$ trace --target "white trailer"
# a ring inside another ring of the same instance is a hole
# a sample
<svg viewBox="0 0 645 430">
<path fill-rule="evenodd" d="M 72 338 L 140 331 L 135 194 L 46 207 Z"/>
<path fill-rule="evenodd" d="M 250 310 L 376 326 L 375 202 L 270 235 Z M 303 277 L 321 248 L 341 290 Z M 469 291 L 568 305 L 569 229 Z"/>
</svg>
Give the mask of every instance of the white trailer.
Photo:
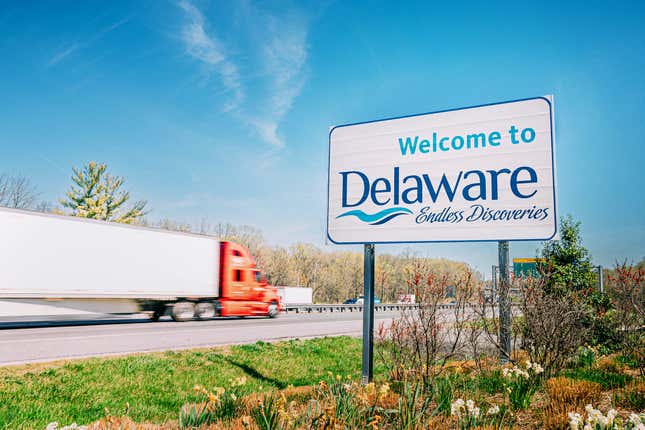
<svg viewBox="0 0 645 430">
<path fill-rule="evenodd" d="M 88 219 L 12 209 L 0 208 L 0 301 L 20 301 L 31 306 L 41 301 L 63 308 L 98 313 L 125 314 L 146 311 L 156 320 L 169 308 L 174 319 L 182 321 L 194 318 L 209 318 L 218 314 L 224 316 L 277 316 L 280 306 L 276 289 L 265 282 L 251 254 L 241 245 L 226 241 L 220 242 L 214 237 Z"/>
<path fill-rule="evenodd" d="M 162 313 L 166 310 L 159 307 L 161 303 L 176 302 L 181 299 L 216 298 L 218 294 L 219 247 L 217 239 L 213 237 L 175 232 L 87 219 L 0 208 L 0 299 L 15 299 L 31 303 L 42 300 L 65 307 L 87 311 L 105 313 L 128 313 L 147 311 Z"/>
<path fill-rule="evenodd" d="M 284 305 L 305 305 L 313 303 L 313 292 L 312 288 L 281 286 L 277 286 L 278 294 L 281 299 L 281 303 Z"/>
</svg>

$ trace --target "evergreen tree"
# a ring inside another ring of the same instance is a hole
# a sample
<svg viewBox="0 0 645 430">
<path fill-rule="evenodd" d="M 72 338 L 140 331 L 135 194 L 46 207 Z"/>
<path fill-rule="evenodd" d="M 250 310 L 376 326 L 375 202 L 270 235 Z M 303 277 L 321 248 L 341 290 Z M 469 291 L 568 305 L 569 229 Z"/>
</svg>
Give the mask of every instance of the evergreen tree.
<svg viewBox="0 0 645 430">
<path fill-rule="evenodd" d="M 592 345 L 601 347 L 608 351 L 615 347 L 618 343 L 620 334 L 611 313 L 612 305 L 610 298 L 605 294 L 599 293 L 597 272 L 591 261 L 589 252 L 582 244 L 582 240 L 580 236 L 580 223 L 568 216 L 560 221 L 560 239 L 545 243 L 541 251 L 542 259 L 537 268 L 545 279 L 545 293 L 556 296 L 569 298 L 572 303 L 579 300 L 586 304 L 586 313 L 583 324 L 588 330 L 588 337 L 585 341 Z"/>
<path fill-rule="evenodd" d="M 107 170 L 107 165 L 103 163 L 90 162 L 80 169 L 73 168 L 73 175 L 71 179 L 74 183 L 66 194 L 66 198 L 60 200 L 62 206 L 71 210 L 70 215 L 81 217 L 131 224 L 137 222 L 146 214 L 145 209 L 147 202 L 143 200 L 136 201 L 128 207 L 126 205 L 130 198 L 130 192 L 121 189 L 124 183 L 124 178 L 110 175 Z"/>
<path fill-rule="evenodd" d="M 582 240 L 580 236 L 580 223 L 573 220 L 571 215 L 560 220 L 560 239 L 546 242 L 541 249 L 538 270 L 546 277 L 547 287 L 553 292 L 563 293 L 593 289 L 597 284 L 597 278 L 589 252 L 582 244 Z"/>
</svg>

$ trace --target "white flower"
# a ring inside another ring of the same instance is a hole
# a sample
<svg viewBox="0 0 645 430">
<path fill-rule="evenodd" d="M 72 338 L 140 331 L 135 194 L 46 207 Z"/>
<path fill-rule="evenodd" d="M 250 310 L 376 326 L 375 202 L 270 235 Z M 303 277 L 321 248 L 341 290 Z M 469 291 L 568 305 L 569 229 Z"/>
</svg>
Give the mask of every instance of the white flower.
<svg viewBox="0 0 645 430">
<path fill-rule="evenodd" d="M 469 400 L 466 401 L 466 407 L 469 413 L 471 413 L 473 410 L 475 406 L 474 401 L 469 399 Z"/>
<path fill-rule="evenodd" d="M 583 430 L 593 430 L 593 428 L 590 424 L 586 424 L 583 428 Z"/>
<path fill-rule="evenodd" d="M 475 418 L 479 418 L 480 414 L 480 408 L 478 407 L 474 407 L 471 412 L 471 416 Z"/>
<path fill-rule="evenodd" d="M 532 368 L 535 374 L 540 374 L 544 372 L 544 371 L 543 367 L 539 364 L 534 362 Z"/>
<path fill-rule="evenodd" d="M 86 426 L 79 426 L 75 423 L 73 423 L 69 426 L 66 426 L 59 430 L 88 430 L 88 427 Z"/>
<path fill-rule="evenodd" d="M 58 426 L 58 423 L 56 422 L 52 422 L 47 425 L 45 430 L 57 430 Z"/>
<path fill-rule="evenodd" d="M 464 408 L 465 403 L 463 399 L 460 398 L 455 401 L 451 403 L 451 415 L 455 416 L 460 416 L 462 411 Z"/>
<path fill-rule="evenodd" d="M 487 412 L 487 415 L 495 415 L 499 413 L 500 411 L 500 409 L 498 405 L 496 405 L 491 407 L 490 407 Z"/>
<path fill-rule="evenodd" d="M 583 420 L 580 414 L 576 413 L 568 412 L 569 422 L 571 430 L 578 430 L 581 424 L 582 425 L 583 424 Z"/>
<path fill-rule="evenodd" d="M 609 423 L 609 419 L 601 414 L 602 415 L 598 416 L 597 422 L 603 427 L 606 427 Z"/>
<path fill-rule="evenodd" d="M 636 426 L 640 424 L 642 424 L 641 419 L 639 415 L 635 413 L 631 413 L 629 417 L 629 421 L 634 425 Z"/>
</svg>

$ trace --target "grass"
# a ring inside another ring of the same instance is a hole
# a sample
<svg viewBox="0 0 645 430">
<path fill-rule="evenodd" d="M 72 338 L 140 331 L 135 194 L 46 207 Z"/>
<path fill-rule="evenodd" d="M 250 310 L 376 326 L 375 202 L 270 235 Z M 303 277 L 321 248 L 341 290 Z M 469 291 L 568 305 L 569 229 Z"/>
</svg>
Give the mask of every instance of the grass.
<svg viewBox="0 0 645 430">
<path fill-rule="evenodd" d="M 209 388 L 217 386 L 228 387 L 233 378 L 246 377 L 249 391 L 268 391 L 285 387 L 315 384 L 330 371 L 334 373 L 360 375 L 361 344 L 359 339 L 347 337 L 335 337 L 301 341 L 297 340 L 272 344 L 259 342 L 255 344 L 200 350 L 144 354 L 113 358 L 99 358 L 36 366 L 28 365 L 0 368 L 0 429 L 22 430 L 27 429 L 43 429 L 49 422 L 56 421 L 63 423 L 88 423 L 105 416 L 106 410 L 115 415 L 123 414 L 129 405 L 129 417 L 138 422 L 146 421 L 160 423 L 177 418 L 181 405 L 197 400 L 192 389 L 196 384 Z M 384 371 L 377 365 L 376 373 Z"/>
<path fill-rule="evenodd" d="M 604 390 L 608 390 L 623 387 L 633 379 L 631 376 L 621 373 L 593 368 L 576 368 L 564 372 L 564 376 L 571 378 L 571 379 L 584 380 L 599 383 Z"/>
<path fill-rule="evenodd" d="M 177 352 L 155 353 L 0 368 L 0 429 L 17 430 L 44 429 L 49 422 L 88 424 L 97 420 L 159 424 L 145 428 L 165 429 L 190 428 L 200 423 L 217 427 L 226 420 L 229 429 L 247 428 L 244 418 L 262 422 L 261 427 L 272 427 L 271 423 L 277 423 L 275 413 L 283 420 L 285 413 L 308 428 L 315 423 L 347 423 L 349 428 L 367 428 L 382 419 L 383 428 L 413 427 L 420 410 L 426 427 L 441 429 L 455 428 L 456 418 L 450 416 L 452 402 L 458 399 L 473 400 L 485 410 L 494 405 L 501 407 L 500 419 L 519 428 L 565 428 L 568 423 L 568 411 L 582 410 L 584 404 L 600 402 L 601 395 L 610 397 L 616 406 L 638 411 L 644 409 L 644 380 L 617 365 L 614 357 L 601 357 L 568 369 L 538 388 L 535 404 L 526 410 L 510 413 L 504 377 L 495 359 L 478 371 L 471 360 L 457 360 L 446 366 L 445 373 L 426 391 L 412 381 L 388 380 L 387 371 L 379 360 L 375 361 L 378 384 L 359 385 L 361 340 L 348 337 L 333 337 L 312 340 L 254 344 Z M 138 428 L 106 423 L 101 429 Z M 209 401 L 211 394 L 221 392 L 216 387 L 225 388 L 227 394 Z"/>
</svg>

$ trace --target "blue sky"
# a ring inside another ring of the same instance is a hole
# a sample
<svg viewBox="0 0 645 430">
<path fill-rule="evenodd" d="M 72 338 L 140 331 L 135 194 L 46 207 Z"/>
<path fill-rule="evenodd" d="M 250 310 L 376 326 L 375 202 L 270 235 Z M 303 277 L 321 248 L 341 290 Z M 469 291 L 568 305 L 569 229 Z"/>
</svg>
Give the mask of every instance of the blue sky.
<svg viewBox="0 0 645 430">
<path fill-rule="evenodd" d="M 125 176 L 134 196 L 149 200 L 152 219 L 170 218 L 195 224 L 201 219 L 252 225 L 262 229 L 270 243 L 284 246 L 302 240 L 324 246 L 328 129 L 334 125 L 548 94 L 555 96 L 559 212 L 582 220 L 584 239 L 597 264 L 609 265 L 618 259 L 640 260 L 645 254 L 645 200 L 642 193 L 645 135 L 642 127 L 645 102 L 645 11 L 641 2 L 541 2 L 522 5 L 517 2 L 271 2 L 175 1 L 1 2 L 0 7 L 0 125 L 0 172 L 27 175 L 38 187 L 44 200 L 56 201 L 68 187 L 71 168 L 92 160 L 107 162 L 113 173 Z M 464 260 L 484 272 L 496 261 L 496 244 L 432 244 L 415 247 L 424 255 Z M 512 257 L 534 256 L 537 243 L 512 243 Z M 377 252 L 398 252 L 403 246 L 380 246 Z"/>
</svg>

